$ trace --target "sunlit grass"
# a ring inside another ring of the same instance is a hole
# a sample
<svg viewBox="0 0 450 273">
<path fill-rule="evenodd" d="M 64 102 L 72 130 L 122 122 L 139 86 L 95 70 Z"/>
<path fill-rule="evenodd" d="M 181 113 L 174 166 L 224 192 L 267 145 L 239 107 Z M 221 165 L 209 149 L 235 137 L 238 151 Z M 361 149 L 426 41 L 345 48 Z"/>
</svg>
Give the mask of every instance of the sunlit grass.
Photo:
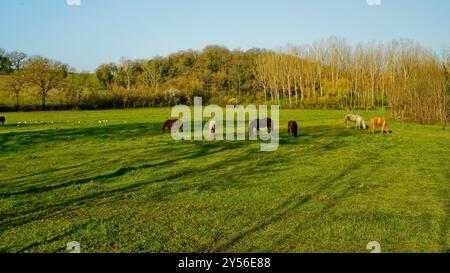
<svg viewBox="0 0 450 273">
<path fill-rule="evenodd" d="M 164 120 L 169 118 L 170 109 L 143 109 L 135 110 L 78 112 L 12 113 L 7 115 L 8 124 L 0 129 L 0 247 L 2 252 L 63 252 L 68 241 L 80 241 L 83 252 L 367 252 L 366 246 L 369 241 L 381 242 L 383 252 L 450 252 L 450 134 L 438 127 L 392 122 L 393 135 L 371 135 L 362 130 L 345 129 L 342 111 L 281 111 L 281 145 L 278 151 L 270 153 L 260 152 L 259 142 L 174 142 L 168 134 L 160 134 L 159 129 Z M 300 127 L 298 139 L 288 138 L 286 125 L 289 120 L 297 120 Z M 360 112 L 367 119 L 382 112 Z"/>
</svg>

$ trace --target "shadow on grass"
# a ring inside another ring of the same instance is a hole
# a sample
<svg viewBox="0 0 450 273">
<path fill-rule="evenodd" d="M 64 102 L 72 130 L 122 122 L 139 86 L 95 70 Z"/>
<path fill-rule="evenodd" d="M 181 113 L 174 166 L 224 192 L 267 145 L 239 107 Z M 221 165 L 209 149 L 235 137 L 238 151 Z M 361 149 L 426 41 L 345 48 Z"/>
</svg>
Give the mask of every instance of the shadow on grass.
<svg viewBox="0 0 450 273">
<path fill-rule="evenodd" d="M 202 167 L 187 169 L 171 172 L 160 178 L 156 179 L 142 181 L 133 183 L 127 186 L 98 192 L 90 193 L 83 196 L 55 204 L 47 204 L 28 210 L 18 212 L 6 213 L 1 214 L 0 217 L 5 220 L 0 221 L 2 231 L 12 227 L 16 227 L 39 219 L 51 218 L 53 216 L 73 210 L 80 209 L 85 203 L 87 207 L 94 207 L 95 205 L 104 201 L 113 202 L 111 199 L 117 198 L 119 200 L 124 194 L 141 190 L 145 186 L 163 183 L 174 183 L 174 187 L 170 189 L 170 186 L 163 187 L 151 195 L 156 200 L 162 200 L 161 196 L 167 199 L 169 192 L 171 195 L 178 193 L 172 190 L 178 186 L 178 192 L 189 190 L 202 189 L 201 186 L 191 185 L 187 188 L 180 187 L 175 180 L 190 177 L 195 178 L 199 173 L 212 171 L 212 173 L 231 162 L 224 160 L 219 161 L 219 162 Z M 52 186 L 36 187 L 29 188 L 20 192 L 5 194 L 2 197 L 19 195 L 24 194 L 38 194 L 61 188 L 88 183 L 92 181 L 99 182 L 105 182 L 110 179 L 122 176 L 136 170 L 151 169 L 156 167 L 160 169 L 174 164 L 179 161 L 193 159 L 198 159 L 228 150 L 240 149 L 245 144 L 239 143 L 228 143 L 228 145 L 219 149 L 215 146 L 196 144 L 200 148 L 191 152 L 176 159 L 170 160 L 155 164 L 146 164 L 135 167 L 131 167 L 121 168 L 114 172 L 109 174 L 80 179 Z M 231 182 L 223 183 L 225 189 L 245 184 L 236 180 Z M 246 155 L 242 155 L 241 160 L 245 160 Z M 231 163 L 236 164 L 236 159 Z"/>
<path fill-rule="evenodd" d="M 40 187 L 34 186 L 27 187 L 23 190 L 15 192 L 6 192 L 0 193 L 0 197 L 5 198 L 20 195 L 42 193 L 70 186 L 81 185 L 91 182 L 104 182 L 108 180 L 120 177 L 128 174 L 137 171 L 155 168 L 162 168 L 173 165 L 180 161 L 192 159 L 196 159 L 207 156 L 210 156 L 224 151 L 238 149 L 243 147 L 244 143 L 232 142 L 228 142 L 221 148 L 217 149 L 217 145 L 205 143 L 206 142 L 193 142 L 196 147 L 192 153 L 192 148 L 189 148 L 189 153 L 186 148 L 183 150 L 177 150 L 178 147 L 175 147 L 175 151 L 182 155 L 174 159 L 152 164 L 145 164 L 137 166 L 122 167 L 111 173 L 94 176 L 81 179 L 77 179 L 66 182 L 53 185 Z M 57 170 L 70 169 L 74 167 L 59 169 Z M 45 172 L 41 172 L 40 174 L 45 174 Z M 30 176 L 38 175 L 36 173 Z M 28 177 L 27 175 L 22 177 Z"/>
<path fill-rule="evenodd" d="M 4 182 L 23 179 L 41 175 L 53 172 L 75 169 L 80 167 L 84 165 L 85 164 L 77 164 L 71 166 L 60 168 L 51 168 L 44 171 L 42 171 L 25 175 L 12 178 L 1 179 L 4 181 Z M 4 185 L 0 185 L 0 189 L 5 187 Z"/>
<path fill-rule="evenodd" d="M 75 233 L 80 230 L 87 227 L 93 220 L 88 220 L 83 223 L 79 224 L 72 225 L 69 229 L 63 232 L 62 234 L 54 236 L 51 238 L 44 241 L 43 241 L 32 243 L 26 246 L 15 252 L 20 253 L 26 252 L 32 250 L 32 249 L 44 244 L 48 244 L 60 241 L 64 238 L 68 237 L 70 235 Z M 64 247 L 60 248 L 56 250 L 61 253 L 66 251 L 66 250 L 67 249 Z M 6 252 L 11 252 L 11 250 L 10 250 Z M 68 240 L 67 243 L 69 242 Z"/>
<path fill-rule="evenodd" d="M 245 238 L 263 230 L 269 226 L 274 224 L 285 218 L 290 212 L 300 208 L 312 200 L 314 196 L 318 196 L 338 182 L 347 177 L 360 166 L 364 162 L 360 161 L 361 162 L 352 162 L 342 171 L 337 175 L 329 179 L 324 183 L 312 194 L 299 198 L 294 194 L 278 207 L 265 213 L 272 216 L 266 221 L 264 221 L 251 228 L 239 233 L 239 234 L 218 247 L 215 251 L 222 252 L 226 251 Z M 335 206 L 350 193 L 353 188 L 353 183 L 340 194 L 331 200 L 322 210 L 323 214 Z M 300 227 L 296 228 L 296 232 L 300 232 Z"/>
<path fill-rule="evenodd" d="M 56 128 L 43 130 L 5 133 L 0 135 L 0 139 L 2 143 L 2 152 L 17 152 L 30 146 L 34 146 L 40 144 L 46 144 L 54 142 L 63 142 L 95 138 L 121 140 L 145 136 L 154 135 L 158 132 L 151 128 L 153 124 L 143 123 L 126 123 L 128 124 L 112 125 L 101 125 L 93 127 L 65 129 L 58 129 Z"/>
<path fill-rule="evenodd" d="M 294 158 L 287 153 L 278 153 L 276 162 L 271 157 L 260 159 L 257 165 L 247 165 L 250 154 L 259 151 L 259 142 L 241 142 L 237 141 L 203 142 L 190 141 L 182 142 L 172 142 L 168 133 L 167 135 L 168 142 L 161 141 L 160 147 L 171 146 L 169 157 L 173 151 L 173 158 L 162 162 L 151 163 L 122 167 L 109 173 L 67 181 L 53 185 L 33 186 L 14 192 L 2 192 L 0 197 L 13 197 L 29 194 L 39 194 L 76 185 L 83 185 L 92 181 L 106 183 L 113 179 L 119 178 L 136 171 L 151 170 L 163 170 L 186 160 L 204 160 L 207 164 L 209 156 L 225 152 L 230 152 L 231 156 L 220 160 L 214 163 L 190 168 L 181 168 L 155 179 L 137 181 L 122 187 L 93 192 L 74 198 L 57 203 L 37 206 L 27 210 L 4 213 L 0 215 L 0 232 L 38 220 L 49 219 L 67 214 L 85 208 L 93 208 L 99 205 L 122 200 L 127 193 L 140 191 L 151 185 L 161 184 L 160 188 L 152 190 L 148 201 L 159 201 L 168 200 L 173 196 L 188 191 L 199 191 L 216 192 L 235 188 L 240 189 L 252 186 L 245 181 L 250 177 L 257 177 L 276 165 L 278 171 L 288 170 Z M 42 143 L 48 141 L 63 141 L 73 138 L 117 137 L 125 139 L 130 136 L 137 137 L 156 134 L 148 129 L 148 124 L 125 124 L 96 128 L 74 129 L 54 131 L 15 133 L 7 134 L 8 141 L 13 141 L 25 134 L 24 145 L 30 145 Z M 359 132 L 342 130 L 338 128 L 326 126 L 302 128 L 303 135 L 296 139 L 282 135 L 280 144 L 295 148 L 296 145 L 311 145 L 320 144 L 317 149 L 333 150 L 342 148 L 350 144 L 340 139 L 357 135 Z M 271 219 L 239 234 L 228 242 L 218 248 L 222 251 L 228 249 L 236 243 L 251 234 L 259 231 L 271 224 L 279 221 L 292 210 L 299 208 L 310 200 L 312 196 L 303 196 L 299 200 L 296 194 L 270 213 Z M 336 181 L 343 178 L 356 167 L 351 165 L 339 175 L 325 183 L 315 194 L 319 194 L 328 188 Z M 233 169 L 219 175 L 217 171 L 229 167 Z M 196 181 L 200 174 L 211 181 Z M 41 245 L 38 243 L 25 248 L 25 250 Z M 39 174 L 31 174 L 21 178 L 28 178 Z M 192 180 L 186 183 L 187 178 Z M 232 154 L 239 151 L 238 155 Z"/>
</svg>

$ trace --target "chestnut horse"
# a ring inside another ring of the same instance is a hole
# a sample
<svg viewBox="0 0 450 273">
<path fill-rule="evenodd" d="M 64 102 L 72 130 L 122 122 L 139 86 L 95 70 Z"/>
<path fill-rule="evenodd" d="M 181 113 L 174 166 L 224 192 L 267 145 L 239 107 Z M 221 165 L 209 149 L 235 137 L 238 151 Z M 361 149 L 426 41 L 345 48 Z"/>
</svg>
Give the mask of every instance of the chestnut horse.
<svg viewBox="0 0 450 273">
<path fill-rule="evenodd" d="M 381 126 L 381 133 L 387 132 L 389 135 L 391 131 L 388 125 L 388 123 L 384 117 L 376 117 L 371 119 L 371 131 L 374 135 L 375 134 L 375 130 L 376 126 Z"/>
<path fill-rule="evenodd" d="M 290 121 L 288 124 L 288 135 L 290 136 L 294 136 L 295 138 L 298 137 L 298 126 L 297 122 L 293 121 Z"/>
<path fill-rule="evenodd" d="M 166 130 L 171 131 L 172 127 L 176 127 L 174 128 L 178 129 L 178 132 L 183 132 L 183 125 L 182 121 L 178 120 L 167 120 L 164 124 L 161 129 L 161 131 L 163 134 Z"/>
</svg>

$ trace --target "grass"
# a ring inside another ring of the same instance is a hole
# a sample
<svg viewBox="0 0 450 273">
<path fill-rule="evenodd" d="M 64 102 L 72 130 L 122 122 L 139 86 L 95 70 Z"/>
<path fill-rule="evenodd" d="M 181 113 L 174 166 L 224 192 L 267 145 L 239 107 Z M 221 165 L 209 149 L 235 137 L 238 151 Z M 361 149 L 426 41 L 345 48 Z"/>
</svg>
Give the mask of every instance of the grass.
<svg viewBox="0 0 450 273">
<path fill-rule="evenodd" d="M 344 128 L 342 111 L 281 111 L 281 145 L 278 151 L 270 153 L 259 152 L 259 142 L 173 142 L 169 135 L 160 134 L 159 129 L 163 121 L 169 117 L 170 109 L 142 109 L 135 110 L 78 112 L 14 113 L 6 115 L 9 123 L 0 129 L 0 252 L 64 252 L 66 244 L 71 241 L 80 241 L 83 252 L 367 252 L 366 246 L 369 241 L 380 241 L 383 252 L 450 252 L 450 134 L 439 127 L 391 122 L 392 135 L 371 135 L 364 131 Z M 299 139 L 288 138 L 284 127 L 289 120 L 298 120 L 300 127 Z M 365 117 L 384 113 L 362 112 Z M 104 125 L 97 120 L 109 120 Z"/>
</svg>

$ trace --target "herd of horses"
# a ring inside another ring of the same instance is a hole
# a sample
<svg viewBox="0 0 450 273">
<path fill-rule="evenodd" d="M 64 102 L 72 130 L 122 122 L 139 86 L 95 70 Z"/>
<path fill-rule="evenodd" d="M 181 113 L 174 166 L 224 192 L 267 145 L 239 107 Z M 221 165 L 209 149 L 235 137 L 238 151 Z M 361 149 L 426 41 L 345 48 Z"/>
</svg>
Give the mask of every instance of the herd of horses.
<svg viewBox="0 0 450 273">
<path fill-rule="evenodd" d="M 267 128 L 269 135 L 273 129 L 273 121 L 269 118 L 265 119 L 257 119 L 252 121 L 249 126 L 250 136 L 252 139 L 255 129 L 258 134 L 262 128 Z M 392 133 L 385 117 L 375 117 L 371 119 L 370 124 L 369 132 L 375 135 L 375 130 L 377 126 L 381 126 L 381 133 Z M 354 114 L 347 114 L 344 119 L 346 127 L 350 129 L 350 123 L 356 123 L 356 129 L 362 129 L 366 130 L 367 126 L 366 122 L 362 116 Z M 183 122 L 178 119 L 170 119 L 165 122 L 161 129 L 161 132 L 164 133 L 167 131 L 171 131 L 173 127 L 179 132 L 183 132 Z M 289 121 L 288 126 L 288 136 L 298 137 L 298 123 L 295 121 Z M 216 129 L 217 123 L 213 118 L 209 123 L 209 131 L 210 137 L 216 133 Z M 6 118 L 4 116 L 0 116 L 0 123 L 2 126 L 6 122 Z"/>
<path fill-rule="evenodd" d="M 385 117 L 375 117 L 371 119 L 370 124 L 369 132 L 370 132 L 375 135 L 375 130 L 377 126 L 381 126 L 381 133 L 386 133 L 390 134 L 391 130 Z M 362 127 L 365 131 L 367 128 L 367 126 L 365 121 L 363 117 L 359 115 L 351 114 L 349 114 L 345 116 L 345 123 L 348 129 L 350 126 L 350 122 L 356 123 L 356 129 L 361 129 Z"/>
<path fill-rule="evenodd" d="M 273 121 L 269 118 L 264 119 L 257 119 L 252 121 L 249 126 L 249 134 L 251 139 L 254 135 L 254 131 L 260 133 L 261 129 L 266 128 L 269 134 L 273 131 Z M 379 125 L 381 128 L 381 133 L 386 133 L 390 134 L 391 132 L 390 128 L 387 121 L 385 117 L 375 117 L 371 119 L 370 124 L 369 133 L 375 134 L 375 130 Z M 356 123 L 356 129 L 362 129 L 367 130 L 367 126 L 366 122 L 362 116 L 354 114 L 349 114 L 345 116 L 344 122 L 348 130 L 350 127 L 350 123 Z M 160 131 L 163 133 L 167 131 L 165 130 L 171 131 L 173 127 L 177 132 L 183 132 L 183 124 L 181 120 L 176 119 L 166 120 Z M 297 121 L 289 121 L 288 126 L 288 135 L 297 138 L 298 136 L 298 131 L 299 127 Z M 209 121 L 209 134 L 211 138 L 216 132 L 216 121 L 213 119 Z"/>
</svg>

